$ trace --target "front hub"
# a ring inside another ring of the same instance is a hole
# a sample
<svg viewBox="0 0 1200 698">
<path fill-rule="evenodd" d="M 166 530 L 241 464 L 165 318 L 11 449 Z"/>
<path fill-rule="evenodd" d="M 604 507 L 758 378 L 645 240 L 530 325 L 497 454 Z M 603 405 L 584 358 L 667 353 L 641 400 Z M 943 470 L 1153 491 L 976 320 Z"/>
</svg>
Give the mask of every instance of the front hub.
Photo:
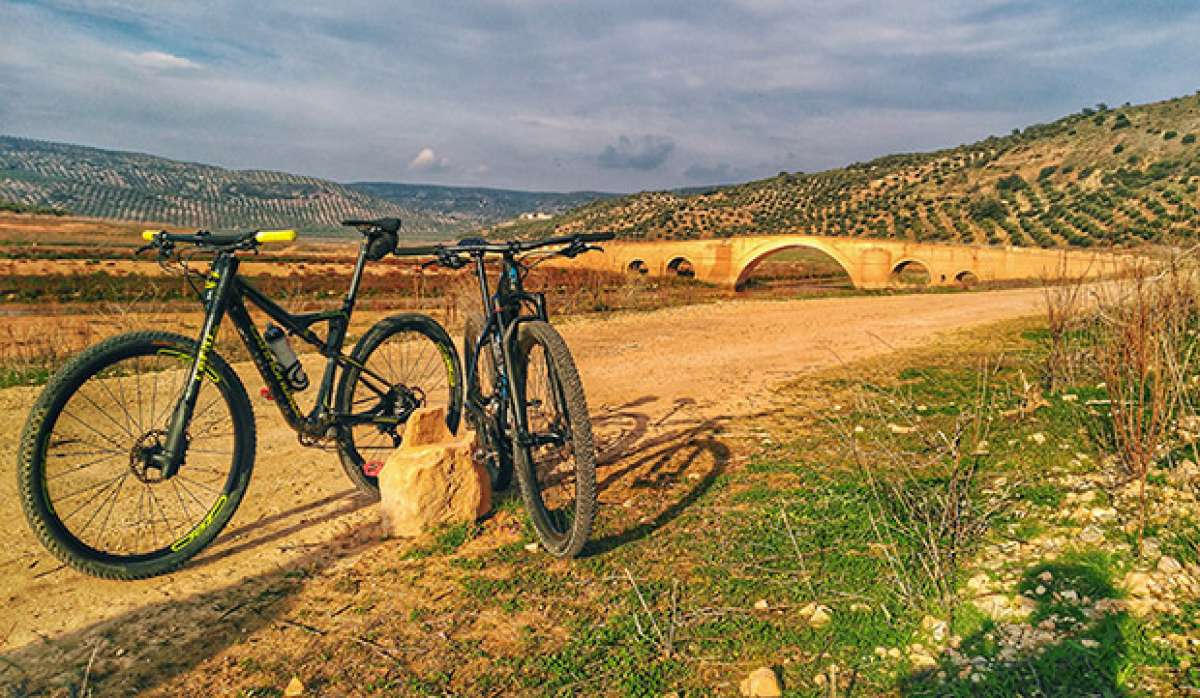
<svg viewBox="0 0 1200 698">
<path fill-rule="evenodd" d="M 130 469 L 134 476 L 143 483 L 150 484 L 161 482 L 165 479 L 163 467 L 160 462 L 164 450 L 165 430 L 155 429 L 143 433 L 136 441 L 130 452 Z"/>
</svg>

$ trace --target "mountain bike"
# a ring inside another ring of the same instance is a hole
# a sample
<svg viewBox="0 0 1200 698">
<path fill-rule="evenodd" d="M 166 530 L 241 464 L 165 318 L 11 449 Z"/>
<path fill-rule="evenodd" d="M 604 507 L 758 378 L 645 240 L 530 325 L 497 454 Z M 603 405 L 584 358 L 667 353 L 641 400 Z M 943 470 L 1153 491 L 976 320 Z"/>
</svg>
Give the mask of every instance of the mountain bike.
<svg viewBox="0 0 1200 698">
<path fill-rule="evenodd" d="M 542 545 L 556 557 L 573 557 L 580 552 L 590 533 L 596 505 L 595 450 L 590 419 L 583 388 L 575 363 L 563 338 L 549 323 L 544 294 L 528 292 L 524 287 L 525 275 L 536 262 L 529 264 L 527 255 L 555 247 L 538 261 L 560 256 L 571 258 L 597 248 L 592 243 L 613 239 L 612 233 L 589 233 L 533 241 L 488 242 L 482 239 L 466 239 L 452 245 L 399 248 L 396 255 L 433 256 L 426 264 L 458 269 L 473 264 L 484 312 L 468 319 L 464 333 L 465 417 L 476 432 L 496 490 L 508 487 L 515 469 L 522 498 Z M 499 256 L 499 274 L 494 294 L 490 289 L 486 261 L 489 256 Z"/>
<path fill-rule="evenodd" d="M 264 397 L 273 401 L 304 446 L 334 445 L 347 475 L 361 491 L 378 496 L 377 473 L 387 455 L 399 445 L 405 421 L 418 407 L 445 404 L 449 429 L 457 430 L 462 408 L 461 371 L 455 345 L 441 325 L 424 315 L 402 314 L 383 318 L 362 335 L 349 354 L 342 353 L 365 265 L 395 251 L 400 223 L 398 219 L 345 221 L 363 235 L 347 293 L 338 309 L 292 315 L 238 275 L 241 257 L 267 243 L 294 241 L 295 231 L 257 231 L 235 234 L 144 232 L 141 252 L 154 251 L 163 269 L 180 271 L 201 300 L 206 313 L 199 336 L 194 339 L 157 329 L 120 334 L 84 350 L 54 375 L 36 401 L 21 435 L 18 459 L 19 492 L 26 518 L 43 545 L 60 560 L 84 572 L 111 579 L 138 579 L 170 572 L 206 547 L 227 524 L 244 497 L 255 459 L 256 437 L 252 407 L 238 374 L 213 348 L 222 319 L 228 316 L 265 384 Z M 312 410 L 304 413 L 295 398 L 309 384 L 304 368 L 287 339 L 288 334 L 312 346 L 325 361 Z M 186 262 L 196 254 L 212 254 L 207 273 L 192 270 Z M 251 304 L 271 319 L 260 333 L 246 305 Z M 312 326 L 326 324 L 324 338 Z"/>
</svg>

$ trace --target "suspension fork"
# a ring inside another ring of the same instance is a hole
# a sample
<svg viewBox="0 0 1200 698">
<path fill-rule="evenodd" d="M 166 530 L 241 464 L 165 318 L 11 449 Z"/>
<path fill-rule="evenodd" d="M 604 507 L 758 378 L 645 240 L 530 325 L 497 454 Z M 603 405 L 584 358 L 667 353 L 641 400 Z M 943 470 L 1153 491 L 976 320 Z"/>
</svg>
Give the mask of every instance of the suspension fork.
<svg viewBox="0 0 1200 698">
<path fill-rule="evenodd" d="M 151 461 L 161 469 L 164 479 L 172 477 L 177 473 L 185 458 L 187 446 L 186 432 L 194 412 L 202 380 L 209 371 L 209 360 L 221 320 L 226 310 L 229 296 L 238 269 L 238 258 L 229 254 L 220 254 L 214 259 L 205 283 L 203 300 L 207 311 L 198 342 L 199 347 L 194 358 L 179 400 L 169 420 L 163 451 L 151 456 Z"/>
</svg>

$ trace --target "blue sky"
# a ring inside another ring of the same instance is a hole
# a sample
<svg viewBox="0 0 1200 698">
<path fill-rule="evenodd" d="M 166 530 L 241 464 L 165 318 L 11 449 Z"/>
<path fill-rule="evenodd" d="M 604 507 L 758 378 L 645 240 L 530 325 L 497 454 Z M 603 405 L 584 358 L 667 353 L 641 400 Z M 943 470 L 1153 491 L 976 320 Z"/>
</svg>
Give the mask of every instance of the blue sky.
<svg viewBox="0 0 1200 698">
<path fill-rule="evenodd" d="M 1113 104 L 1163 99 L 1200 90 L 1200 3 L 1156 0 L 811 2 L 778 0 L 581 2 L 517 0 L 469 3 L 440 0 L 253 1 L 0 0 L 0 133 L 144 152 L 231 167 L 277 169 L 347 181 L 366 179 L 557 190 L 586 189 L 628 191 L 746 180 L 789 170 L 815 171 L 894 152 L 944 148 L 1053 118 L 1101 101 Z"/>
</svg>

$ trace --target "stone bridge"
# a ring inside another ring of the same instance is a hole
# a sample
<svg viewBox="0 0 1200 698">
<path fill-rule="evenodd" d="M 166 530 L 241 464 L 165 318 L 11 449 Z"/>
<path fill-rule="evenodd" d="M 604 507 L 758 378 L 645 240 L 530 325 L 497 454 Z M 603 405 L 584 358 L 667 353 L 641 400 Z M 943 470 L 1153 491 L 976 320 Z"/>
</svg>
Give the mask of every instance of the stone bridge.
<svg viewBox="0 0 1200 698">
<path fill-rule="evenodd" d="M 1095 278 L 1112 275 L 1128 268 L 1134 260 L 1132 256 L 1082 250 L 1074 250 L 934 244 L 898 240 L 792 235 L 771 235 L 683 241 L 628 242 L 615 241 L 604 244 L 604 253 L 589 253 L 569 262 L 574 266 L 625 273 L 692 276 L 708 283 L 739 288 L 763 259 L 788 248 L 812 248 L 824 253 L 842 266 L 857 289 L 878 289 L 897 285 L 897 276 L 908 267 L 918 265 L 928 271 L 930 285 L 950 285 L 983 282 L 1056 278 L 1060 277 Z"/>
</svg>

